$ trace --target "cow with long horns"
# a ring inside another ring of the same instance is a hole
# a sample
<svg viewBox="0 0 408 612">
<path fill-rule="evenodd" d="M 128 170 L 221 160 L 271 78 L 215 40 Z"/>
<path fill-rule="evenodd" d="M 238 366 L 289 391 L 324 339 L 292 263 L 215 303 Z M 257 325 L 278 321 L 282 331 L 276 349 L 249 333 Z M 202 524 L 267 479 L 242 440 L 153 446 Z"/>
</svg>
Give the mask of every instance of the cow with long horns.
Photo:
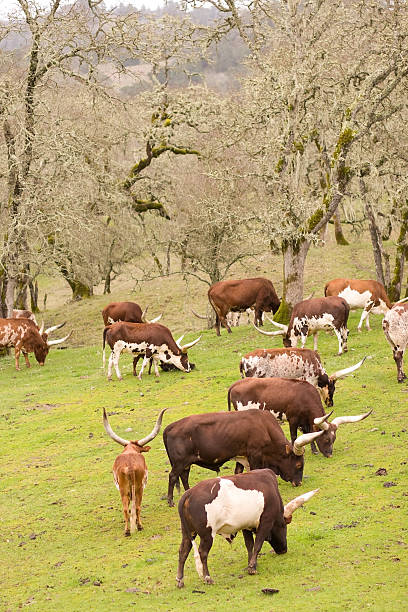
<svg viewBox="0 0 408 612">
<path fill-rule="evenodd" d="M 108 366 L 108 380 L 112 379 L 112 367 L 114 366 L 118 379 L 123 380 L 119 368 L 119 359 L 122 352 L 128 352 L 135 356 L 143 355 L 143 363 L 138 378 L 141 380 L 144 369 L 152 357 L 156 376 L 159 376 L 158 362 L 171 363 L 181 370 L 187 373 L 192 370 L 188 359 L 187 350 L 196 344 L 202 336 L 191 342 L 181 345 L 182 335 L 176 343 L 168 328 L 160 324 L 146 324 L 118 322 L 104 328 L 103 336 L 103 361 L 105 365 L 105 343 L 109 345 L 111 349 Z"/>
<path fill-rule="evenodd" d="M 237 381 L 228 388 L 228 411 L 232 407 L 236 410 L 260 409 L 270 411 L 278 420 L 287 420 L 289 424 L 292 445 L 296 439 L 300 429 L 304 434 L 322 430 L 323 434 L 311 443 L 311 449 L 314 454 L 318 454 L 315 444 L 325 457 L 331 457 L 338 427 L 343 424 L 358 422 L 369 416 L 372 411 L 360 415 L 335 417 L 330 423 L 328 420 L 332 413 L 326 414 L 322 404 L 320 394 L 314 386 L 303 380 L 276 377 L 274 378 L 248 378 Z"/>
<path fill-rule="evenodd" d="M 113 302 L 108 304 L 102 311 L 102 316 L 105 327 L 113 323 L 121 321 L 139 323 L 156 323 L 161 319 L 162 314 L 152 320 L 146 319 L 147 306 L 143 312 L 141 308 L 137 303 L 129 301 L 125 301 L 123 302 Z"/>
<path fill-rule="evenodd" d="M 9 348 L 14 347 L 15 351 L 15 364 L 16 370 L 20 370 L 19 363 L 20 352 L 23 353 L 27 367 L 30 368 L 30 364 L 27 353 L 34 352 L 35 357 L 40 366 L 43 366 L 47 355 L 51 346 L 65 342 L 70 336 L 72 332 L 63 338 L 56 340 L 49 340 L 48 335 L 53 331 L 62 327 L 65 323 L 49 327 L 44 332 L 44 323 L 39 330 L 37 326 L 31 319 L 21 318 L 15 319 L 0 319 L 0 347 L 5 347 Z"/>
<path fill-rule="evenodd" d="M 382 324 L 383 330 L 386 338 L 393 350 L 393 356 L 397 369 L 397 380 L 400 384 L 407 378 L 403 370 L 403 361 L 404 353 L 408 344 L 408 304 L 397 304 L 385 314 Z"/>
<path fill-rule="evenodd" d="M 151 447 L 146 444 L 153 440 L 160 431 L 163 415 L 166 409 L 161 410 L 155 425 L 151 433 L 142 439 L 131 441 L 122 438 L 115 433 L 110 426 L 106 412 L 104 407 L 103 412 L 103 423 L 106 431 L 111 438 L 116 442 L 124 446 L 122 453 L 116 458 L 113 467 L 113 473 L 115 484 L 120 493 L 122 503 L 125 522 L 125 536 L 130 536 L 137 526 L 138 531 L 143 529 L 141 518 L 141 507 L 143 492 L 147 481 L 148 473 L 146 462 L 142 454 L 149 451 Z M 131 505 L 131 510 L 129 515 L 129 505 Z"/>
<path fill-rule="evenodd" d="M 174 488 L 181 480 L 185 490 L 189 488 L 189 471 L 193 464 L 218 472 L 223 464 L 230 460 L 237 460 L 237 472 L 246 467 L 250 469 L 269 468 L 285 480 L 292 482 L 293 486 L 299 486 L 302 482 L 304 463 L 304 447 L 323 433 L 322 431 L 302 435 L 297 438 L 292 445 L 286 438 L 276 418 L 267 411 L 248 410 L 241 412 L 222 412 L 191 415 L 168 425 L 163 432 L 163 439 L 171 466 L 167 498 L 170 506 L 174 506 L 173 497 Z"/>
<path fill-rule="evenodd" d="M 319 489 L 314 490 L 297 497 L 284 506 L 278 488 L 276 475 L 269 469 L 257 469 L 245 474 L 214 478 L 203 481 L 184 493 L 178 506 L 181 523 L 182 539 L 179 551 L 179 561 L 176 581 L 179 588 L 184 587 L 184 564 L 193 546 L 197 573 L 208 584 L 213 584 L 213 580 L 210 576 L 207 563 L 208 555 L 216 535 L 221 535 L 230 543 L 238 531 L 242 531 L 248 555 L 248 565 L 247 570 L 249 574 L 256 574 L 257 558 L 264 542 L 266 540 L 277 554 L 287 553 L 287 525 L 291 522 L 294 511 L 310 499 Z M 201 538 L 198 549 L 195 540 L 197 535 Z"/>
<path fill-rule="evenodd" d="M 289 325 L 285 325 L 278 323 L 267 317 L 269 321 L 279 328 L 279 330 L 271 332 L 261 330 L 256 327 L 259 332 L 269 336 L 283 335 L 283 343 L 285 347 L 296 347 L 299 338 L 301 341 L 301 348 L 305 346 L 308 335 L 313 335 L 314 343 L 314 350 L 317 351 L 318 332 L 322 330 L 333 331 L 338 339 L 339 347 L 338 355 L 347 352 L 347 342 L 348 332 L 347 325 L 350 308 L 345 300 L 339 297 L 326 297 L 322 298 L 313 298 L 302 301 L 295 305 L 293 309 Z"/>
<path fill-rule="evenodd" d="M 321 394 L 322 400 L 328 407 L 332 407 L 336 381 L 356 371 L 364 362 L 366 357 L 353 366 L 339 370 L 329 376 L 325 370 L 318 353 L 309 349 L 287 348 L 277 348 L 273 349 L 257 349 L 241 357 L 240 366 L 241 377 L 255 377 L 259 378 L 276 377 L 294 378 L 305 380 L 315 386 Z"/>
</svg>

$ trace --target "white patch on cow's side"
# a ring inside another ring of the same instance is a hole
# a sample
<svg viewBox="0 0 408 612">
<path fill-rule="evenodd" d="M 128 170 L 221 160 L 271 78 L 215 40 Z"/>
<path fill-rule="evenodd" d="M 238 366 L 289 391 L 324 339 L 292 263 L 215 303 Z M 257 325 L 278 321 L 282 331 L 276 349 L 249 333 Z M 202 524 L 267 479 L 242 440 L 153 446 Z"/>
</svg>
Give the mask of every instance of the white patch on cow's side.
<svg viewBox="0 0 408 612">
<path fill-rule="evenodd" d="M 250 356 L 244 360 L 244 371 L 247 372 L 249 370 L 253 371 L 253 376 L 261 378 L 266 377 L 276 377 L 299 378 L 304 380 L 316 386 L 320 370 L 313 363 L 302 358 L 301 356 L 294 353 L 283 353 L 270 356 L 267 352 L 264 356 Z"/>
<path fill-rule="evenodd" d="M 370 301 L 372 297 L 371 291 L 367 290 L 361 293 L 359 291 L 352 289 L 349 285 L 345 289 L 338 293 L 338 297 L 344 298 L 349 305 L 352 310 L 360 308 L 364 308 L 368 301 Z"/>
<path fill-rule="evenodd" d="M 402 304 L 401 305 L 397 305 L 388 311 L 383 320 L 383 329 L 386 330 L 386 337 L 392 347 L 404 351 L 408 344 L 408 305 Z"/>
<path fill-rule="evenodd" d="M 217 497 L 210 503 L 205 505 L 205 509 L 207 516 L 207 527 L 211 527 L 213 539 L 217 534 L 227 537 L 243 529 L 248 529 L 257 528 L 264 508 L 264 496 L 262 492 L 257 490 L 246 490 L 236 487 L 231 480 L 219 478 L 220 488 Z"/>
<path fill-rule="evenodd" d="M 260 404 L 259 402 L 255 402 L 249 401 L 245 404 L 242 404 L 244 403 L 238 401 L 236 404 L 237 410 L 240 411 L 252 409 L 258 409 L 260 408 Z"/>
</svg>

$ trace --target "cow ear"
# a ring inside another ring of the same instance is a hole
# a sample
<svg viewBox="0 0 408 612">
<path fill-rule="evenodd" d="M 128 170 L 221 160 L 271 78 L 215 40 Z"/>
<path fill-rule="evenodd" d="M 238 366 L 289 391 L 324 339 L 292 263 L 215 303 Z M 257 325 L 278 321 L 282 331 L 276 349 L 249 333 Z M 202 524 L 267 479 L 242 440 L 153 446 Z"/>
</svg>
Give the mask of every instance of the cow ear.
<svg viewBox="0 0 408 612">
<path fill-rule="evenodd" d="M 148 452 L 151 448 L 151 446 L 142 446 L 144 447 L 140 447 L 140 452 Z"/>
<path fill-rule="evenodd" d="M 290 446 L 286 444 L 286 454 L 289 455 L 290 455 L 292 450 Z"/>
</svg>

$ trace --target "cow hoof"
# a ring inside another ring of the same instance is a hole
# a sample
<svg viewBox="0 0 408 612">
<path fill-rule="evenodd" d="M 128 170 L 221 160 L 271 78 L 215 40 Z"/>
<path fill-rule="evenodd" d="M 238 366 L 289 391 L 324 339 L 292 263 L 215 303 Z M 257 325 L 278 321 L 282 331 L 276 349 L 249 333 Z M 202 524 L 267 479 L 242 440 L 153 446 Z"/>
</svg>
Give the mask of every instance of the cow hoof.
<svg viewBox="0 0 408 612">
<path fill-rule="evenodd" d="M 128 531 L 125 531 L 124 535 L 127 537 L 129 537 L 131 535 L 130 530 L 126 530 Z"/>
<path fill-rule="evenodd" d="M 142 525 L 138 525 L 137 527 L 138 531 L 139 531 L 143 530 L 143 526 Z"/>
<path fill-rule="evenodd" d="M 250 567 L 247 568 L 248 574 L 253 575 L 255 575 L 257 572 L 256 568 Z"/>
<path fill-rule="evenodd" d="M 207 584 L 214 584 L 214 580 L 209 576 L 207 575 L 206 577 L 205 575 L 204 582 Z"/>
<path fill-rule="evenodd" d="M 184 588 L 184 580 L 182 579 L 176 578 L 177 586 L 179 588 Z"/>
<path fill-rule="evenodd" d="M 168 500 L 168 506 L 170 507 L 174 507 L 175 505 L 173 500 Z"/>
<path fill-rule="evenodd" d="M 312 454 L 315 455 L 319 455 L 319 451 L 315 450 L 312 450 Z"/>
</svg>

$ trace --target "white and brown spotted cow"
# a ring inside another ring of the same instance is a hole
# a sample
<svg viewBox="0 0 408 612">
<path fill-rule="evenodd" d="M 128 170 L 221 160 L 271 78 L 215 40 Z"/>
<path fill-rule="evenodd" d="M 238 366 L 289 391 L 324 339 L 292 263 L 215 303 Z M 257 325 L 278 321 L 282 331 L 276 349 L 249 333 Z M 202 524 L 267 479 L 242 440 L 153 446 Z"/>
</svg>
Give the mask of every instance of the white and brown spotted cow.
<svg viewBox="0 0 408 612">
<path fill-rule="evenodd" d="M 340 278 L 329 281 L 326 285 L 324 290 L 325 296 L 338 296 L 344 298 L 352 311 L 362 307 L 363 311 L 357 328 L 360 333 L 364 320 L 368 331 L 370 330 L 369 319 L 369 314 L 386 314 L 392 306 L 384 287 L 381 283 L 375 280 L 347 279 Z"/>
<path fill-rule="evenodd" d="M 403 382 L 406 376 L 403 370 L 403 356 L 408 343 L 408 303 L 396 305 L 386 313 L 382 322 L 383 330 L 387 340 L 391 346 L 393 351 L 393 355 L 397 368 L 397 379 L 399 383 Z"/>
</svg>

